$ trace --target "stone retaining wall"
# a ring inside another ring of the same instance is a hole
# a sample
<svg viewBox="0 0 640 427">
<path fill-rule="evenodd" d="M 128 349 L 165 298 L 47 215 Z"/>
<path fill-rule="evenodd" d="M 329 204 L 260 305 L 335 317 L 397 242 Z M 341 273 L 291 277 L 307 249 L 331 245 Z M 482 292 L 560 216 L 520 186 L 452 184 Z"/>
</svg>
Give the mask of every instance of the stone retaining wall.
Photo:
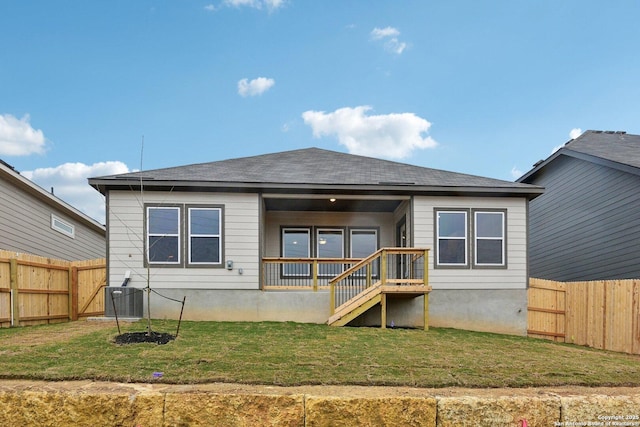
<svg viewBox="0 0 640 427">
<path fill-rule="evenodd" d="M 141 426 L 248 426 L 442 426 L 640 426 L 640 388 L 605 388 L 467 389 L 430 389 L 375 387 L 278 387 L 219 384 L 198 385 L 124 384 L 85 381 L 71 382 L 47 382 L 3 381 L 0 385 L 0 426 Z"/>
</svg>

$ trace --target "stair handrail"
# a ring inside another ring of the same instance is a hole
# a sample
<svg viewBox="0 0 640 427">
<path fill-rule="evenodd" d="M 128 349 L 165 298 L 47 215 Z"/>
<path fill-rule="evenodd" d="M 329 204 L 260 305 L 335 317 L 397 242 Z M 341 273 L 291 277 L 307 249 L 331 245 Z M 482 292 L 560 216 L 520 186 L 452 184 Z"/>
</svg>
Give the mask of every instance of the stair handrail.
<svg viewBox="0 0 640 427">
<path fill-rule="evenodd" d="M 333 278 L 329 281 L 330 293 L 330 311 L 332 315 L 335 313 L 336 306 L 335 299 L 336 299 L 335 290 L 336 283 L 338 283 L 344 279 L 358 271 L 363 268 L 369 265 L 376 259 L 384 254 L 387 248 L 380 248 L 375 252 L 360 261 Z M 384 276 L 380 273 L 381 280 L 384 280 Z M 371 283 L 367 283 L 367 288 L 371 286 Z"/>
<path fill-rule="evenodd" d="M 378 284 L 382 286 L 387 282 L 387 275 L 386 254 L 391 253 L 400 254 L 405 252 L 415 254 L 412 258 L 412 262 L 421 257 L 425 257 L 425 269 L 423 273 L 423 282 L 426 286 L 428 282 L 428 273 L 426 264 L 429 249 L 425 248 L 403 247 L 399 247 L 391 248 L 381 248 L 367 257 L 361 260 L 330 280 L 329 282 L 330 292 L 330 311 L 332 316 L 337 308 L 336 305 L 336 284 L 363 268 L 367 266 L 367 280 L 366 289 Z M 381 258 L 379 276 L 380 280 L 373 284 L 370 279 L 371 269 L 370 265 L 378 258 Z"/>
</svg>

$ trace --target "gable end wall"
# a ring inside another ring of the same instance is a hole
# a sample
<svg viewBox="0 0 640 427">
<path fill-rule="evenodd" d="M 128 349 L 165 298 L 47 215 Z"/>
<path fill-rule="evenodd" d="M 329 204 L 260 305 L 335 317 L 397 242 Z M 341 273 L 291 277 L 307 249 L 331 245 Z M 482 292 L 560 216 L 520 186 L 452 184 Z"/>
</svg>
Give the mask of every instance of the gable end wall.
<svg viewBox="0 0 640 427">
<path fill-rule="evenodd" d="M 530 268 L 532 277 L 564 281 L 640 278 L 640 264 L 638 257 L 640 250 L 640 176 L 634 175 L 570 157 L 561 156 L 535 176 L 531 183 L 547 187 L 545 193 L 530 203 Z"/>
<path fill-rule="evenodd" d="M 45 203 L 0 177 L 0 249 L 72 261 L 100 258 L 105 257 L 106 249 L 106 241 L 103 235 L 57 210 L 52 206 Z M 75 239 L 67 236 L 51 228 L 51 217 L 52 213 L 75 227 Z"/>
</svg>

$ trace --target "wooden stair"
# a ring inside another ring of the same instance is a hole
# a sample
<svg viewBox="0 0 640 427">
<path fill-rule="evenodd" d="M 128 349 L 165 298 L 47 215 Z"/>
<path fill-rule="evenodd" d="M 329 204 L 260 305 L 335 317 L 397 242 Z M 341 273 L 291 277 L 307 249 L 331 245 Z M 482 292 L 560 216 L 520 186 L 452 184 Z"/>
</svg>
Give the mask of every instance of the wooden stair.
<svg viewBox="0 0 640 427">
<path fill-rule="evenodd" d="M 424 295 L 424 328 L 428 330 L 428 296 L 432 288 L 428 284 L 428 270 L 425 263 L 428 258 L 428 249 L 408 248 L 383 248 L 364 259 L 358 262 L 329 281 L 331 314 L 326 324 L 332 326 L 344 326 L 367 311 L 379 304 L 381 308 L 381 327 L 386 329 L 387 307 L 387 298 L 413 298 Z M 346 302 L 338 304 L 336 300 L 339 294 L 341 302 L 349 296 L 351 297 Z M 394 267 L 403 266 L 402 271 Z M 365 284 L 365 289 L 359 292 Z"/>
<path fill-rule="evenodd" d="M 382 287 L 381 283 L 378 283 L 370 287 L 336 309 L 336 311 L 328 320 L 328 325 L 333 326 L 343 326 L 381 302 L 382 296 Z"/>
</svg>

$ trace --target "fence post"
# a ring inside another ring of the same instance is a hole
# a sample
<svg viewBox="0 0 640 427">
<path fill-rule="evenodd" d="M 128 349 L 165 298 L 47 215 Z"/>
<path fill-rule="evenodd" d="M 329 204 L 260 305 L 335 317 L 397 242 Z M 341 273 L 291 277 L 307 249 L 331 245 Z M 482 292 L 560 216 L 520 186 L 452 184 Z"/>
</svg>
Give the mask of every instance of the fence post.
<svg viewBox="0 0 640 427">
<path fill-rule="evenodd" d="M 19 325 L 20 318 L 19 309 L 18 272 L 18 264 L 16 258 L 10 258 L 10 288 L 12 304 L 10 316 L 10 321 L 12 326 Z"/>
<path fill-rule="evenodd" d="M 75 265 L 69 268 L 69 279 L 68 283 L 69 297 L 69 307 L 68 312 L 70 321 L 74 321 L 78 319 L 78 269 Z"/>
</svg>

